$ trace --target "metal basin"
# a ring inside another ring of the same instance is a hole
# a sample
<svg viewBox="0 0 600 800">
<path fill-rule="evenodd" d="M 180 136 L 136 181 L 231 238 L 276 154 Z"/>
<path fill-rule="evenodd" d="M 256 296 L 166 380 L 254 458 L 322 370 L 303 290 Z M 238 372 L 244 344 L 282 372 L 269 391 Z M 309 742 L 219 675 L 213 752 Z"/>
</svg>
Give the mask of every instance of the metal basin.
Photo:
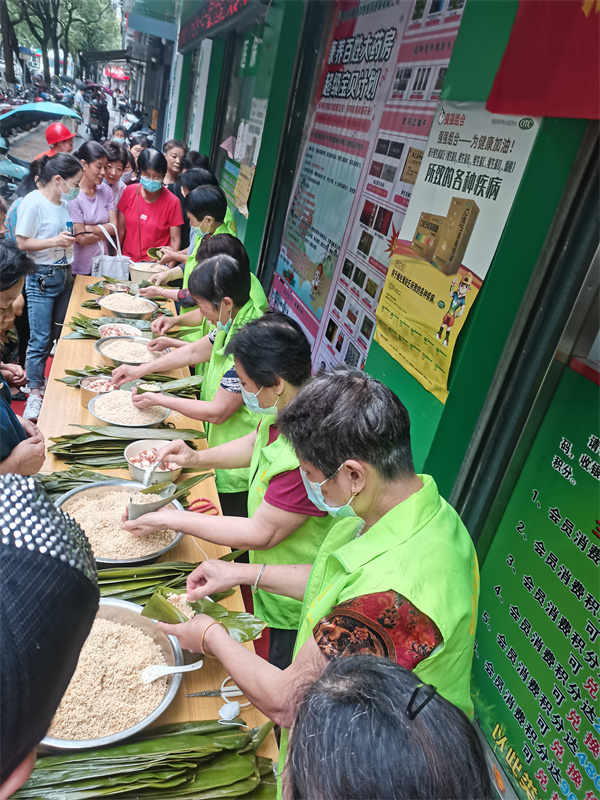
<svg viewBox="0 0 600 800">
<path fill-rule="evenodd" d="M 114 316 L 129 319 L 142 320 L 140 319 L 150 320 L 154 312 L 159 306 L 151 300 L 134 295 L 138 299 L 144 300 L 145 302 L 150 304 L 152 306 L 147 311 L 139 312 L 134 312 L 114 311 L 104 305 L 106 301 L 115 296 L 114 294 L 98 298 L 98 303 L 101 308 Z"/>
<path fill-rule="evenodd" d="M 159 645 L 168 666 L 179 666 L 183 664 L 183 656 L 181 648 L 176 638 L 163 633 L 154 621 L 141 615 L 142 607 L 130 602 L 108 598 L 101 598 L 96 618 L 106 619 L 138 628 L 150 636 Z M 169 706 L 175 697 L 182 680 L 182 673 L 168 676 L 167 681 L 167 690 L 162 701 L 149 715 L 133 726 L 104 737 L 88 740 L 67 740 L 46 736 L 40 744 L 40 748 L 46 752 L 92 749 L 117 743 L 142 731 L 158 718 Z"/>
<path fill-rule="evenodd" d="M 162 418 L 159 419 L 152 423 L 129 424 L 122 422 L 116 422 L 108 420 L 95 411 L 95 402 L 106 393 L 96 396 L 91 399 L 88 404 L 88 409 L 95 418 L 109 425 L 122 427 L 139 428 L 156 428 L 167 419 L 170 413 L 170 409 L 165 409 L 165 413 Z"/>
<path fill-rule="evenodd" d="M 117 479 L 89 484 L 85 486 L 71 490 L 60 497 L 55 501 L 55 506 L 68 514 L 70 506 L 79 499 L 79 495 L 84 492 L 87 496 L 100 498 L 119 487 L 122 487 L 124 496 L 124 508 L 127 504 L 130 493 L 144 488 L 142 483 Z M 122 559 L 103 558 L 94 556 L 98 568 L 103 568 L 140 565 L 153 563 L 177 545 L 185 535 L 181 532 L 176 534 L 172 542 L 162 549 L 146 555 L 134 558 L 130 557 Z M 183 510 L 183 506 L 176 500 L 172 500 L 166 508 L 170 507 L 179 510 Z M 85 531 L 85 525 L 81 526 Z"/>
</svg>

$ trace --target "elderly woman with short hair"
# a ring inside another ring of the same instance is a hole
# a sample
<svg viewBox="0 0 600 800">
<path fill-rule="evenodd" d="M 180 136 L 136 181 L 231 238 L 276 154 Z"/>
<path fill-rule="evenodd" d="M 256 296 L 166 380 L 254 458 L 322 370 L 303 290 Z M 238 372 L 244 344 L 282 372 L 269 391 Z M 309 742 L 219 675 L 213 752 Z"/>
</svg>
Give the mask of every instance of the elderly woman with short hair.
<svg viewBox="0 0 600 800">
<path fill-rule="evenodd" d="M 185 649 L 216 656 L 254 705 L 284 727 L 292 724 L 299 698 L 297 688 L 317 678 L 331 658 L 357 654 L 380 654 L 414 671 L 421 681 L 434 684 L 441 695 L 471 716 L 470 677 L 479 590 L 477 557 L 471 539 L 455 510 L 440 496 L 433 478 L 414 472 L 410 443 L 410 425 L 407 410 L 389 388 L 354 368 L 340 367 L 321 373 L 295 396 L 278 417 L 279 430 L 295 448 L 310 500 L 339 520 L 330 530 L 312 565 L 249 565 L 207 560 L 188 577 L 188 596 L 193 600 L 240 584 L 255 585 L 268 592 L 304 600 L 293 664 L 281 672 L 230 639 L 226 630 L 202 614 L 178 626 L 162 625 L 164 631 L 177 636 Z"/>
</svg>

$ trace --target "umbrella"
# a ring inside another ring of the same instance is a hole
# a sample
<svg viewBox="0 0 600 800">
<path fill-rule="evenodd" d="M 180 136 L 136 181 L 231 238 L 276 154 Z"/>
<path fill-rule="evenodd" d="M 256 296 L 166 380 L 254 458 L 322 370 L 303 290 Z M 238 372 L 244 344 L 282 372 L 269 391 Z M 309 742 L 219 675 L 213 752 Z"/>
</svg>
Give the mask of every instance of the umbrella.
<svg viewBox="0 0 600 800">
<path fill-rule="evenodd" d="M 76 82 L 76 87 L 79 89 L 84 89 L 86 88 L 86 84 L 82 81 L 80 79 L 76 79 L 75 84 Z"/>
<path fill-rule="evenodd" d="M 101 89 L 108 93 L 112 96 L 114 91 L 107 86 L 100 85 L 96 83 L 87 83 L 85 87 L 87 89 L 95 89 L 93 88 Z"/>
<path fill-rule="evenodd" d="M 23 122 L 41 121 L 65 117 L 70 117 L 81 121 L 80 115 L 75 111 L 61 104 L 50 102 L 40 102 L 38 103 L 28 103 L 18 107 L 0 116 L 0 135 L 4 135 L 14 128 L 21 126 Z"/>
<path fill-rule="evenodd" d="M 60 78 L 63 83 L 67 83 L 71 84 L 75 82 L 74 81 L 73 78 L 67 75 L 61 73 Z"/>
</svg>

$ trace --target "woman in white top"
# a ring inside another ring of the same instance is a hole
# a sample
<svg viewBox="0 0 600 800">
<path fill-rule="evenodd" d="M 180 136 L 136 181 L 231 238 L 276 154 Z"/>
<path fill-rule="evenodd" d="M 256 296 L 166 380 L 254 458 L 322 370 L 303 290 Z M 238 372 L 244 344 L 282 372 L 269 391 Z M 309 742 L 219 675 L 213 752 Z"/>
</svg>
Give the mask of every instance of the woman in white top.
<svg viewBox="0 0 600 800">
<path fill-rule="evenodd" d="M 24 414 L 25 419 L 37 420 L 41 407 L 45 365 L 54 340 L 60 333 L 54 334 L 55 326 L 63 323 L 73 284 L 71 265 L 73 259 L 75 238 L 67 233 L 67 222 L 72 224 L 68 202 L 78 196 L 82 170 L 80 161 L 71 154 L 60 153 L 52 157 L 43 156 L 31 165 L 37 164 L 36 189 L 25 197 L 18 208 L 15 231 L 18 247 L 30 254 L 37 266 L 37 273 L 27 276 L 25 286 L 31 334 L 26 359 L 26 369 L 31 390 Z"/>
</svg>

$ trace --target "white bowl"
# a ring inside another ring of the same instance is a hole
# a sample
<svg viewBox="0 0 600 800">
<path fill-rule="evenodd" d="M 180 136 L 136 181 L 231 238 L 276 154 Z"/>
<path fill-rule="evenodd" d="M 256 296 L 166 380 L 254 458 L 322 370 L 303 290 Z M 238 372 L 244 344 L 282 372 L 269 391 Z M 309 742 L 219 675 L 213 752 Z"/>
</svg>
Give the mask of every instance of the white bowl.
<svg viewBox="0 0 600 800">
<path fill-rule="evenodd" d="M 141 616 L 142 607 L 130 602 L 109 598 L 101 598 L 99 608 L 96 617 L 110 620 L 138 628 L 150 636 L 159 645 L 168 666 L 181 666 L 183 662 L 182 650 L 176 638 L 163 633 L 154 620 Z M 67 740 L 46 736 L 39 745 L 46 751 L 56 751 L 93 749 L 113 744 L 130 737 L 146 728 L 153 722 L 167 709 L 174 699 L 182 681 L 182 674 L 178 673 L 167 677 L 167 690 L 161 702 L 149 715 L 133 726 L 111 735 L 90 740 Z"/>
<path fill-rule="evenodd" d="M 126 447 L 124 451 L 124 455 L 128 463 L 130 473 L 133 479 L 140 482 L 144 480 L 145 469 L 133 464 L 130 459 L 137 456 L 144 450 L 151 448 L 157 448 L 158 451 L 166 444 L 165 440 L 157 440 L 147 439 L 133 442 Z M 182 467 L 175 470 L 161 470 L 157 469 L 153 474 L 151 480 L 152 485 L 168 481 L 173 482 L 178 478 L 182 471 Z"/>
<path fill-rule="evenodd" d="M 95 412 L 94 408 L 95 404 L 99 398 L 105 396 L 104 394 L 100 394 L 91 399 L 88 404 L 88 409 L 95 418 L 109 425 L 122 427 L 141 428 L 155 428 L 157 427 L 166 420 L 170 413 L 170 409 L 165 409 L 165 413 L 162 418 L 153 423 L 137 424 L 133 424 L 119 423 L 105 419 Z"/>
<path fill-rule="evenodd" d="M 137 299 L 144 300 L 144 302 L 150 304 L 151 308 L 143 312 L 134 312 L 114 311 L 107 307 L 106 308 L 105 302 L 119 295 L 112 294 L 98 298 L 98 305 L 105 311 L 114 316 L 126 319 L 131 319 L 142 320 L 140 319 L 150 320 L 153 314 L 158 308 L 157 304 L 147 298 L 141 297 L 138 295 L 132 295 Z"/>
<path fill-rule="evenodd" d="M 132 282 L 139 283 L 143 281 L 149 281 L 152 275 L 165 271 L 164 265 L 157 265 L 156 262 L 140 262 L 136 263 L 132 262 L 129 266 L 130 277 Z M 151 265 L 153 269 L 140 269 L 140 263 L 145 265 L 146 264 Z"/>
<path fill-rule="evenodd" d="M 138 338 L 142 337 L 142 331 L 132 325 L 128 325 L 121 323 L 108 324 L 108 323 L 103 325 L 99 326 L 98 330 L 101 338 L 112 338 L 112 335 L 106 333 L 106 330 L 117 325 L 123 332 L 118 336 L 129 336 Z"/>
</svg>

